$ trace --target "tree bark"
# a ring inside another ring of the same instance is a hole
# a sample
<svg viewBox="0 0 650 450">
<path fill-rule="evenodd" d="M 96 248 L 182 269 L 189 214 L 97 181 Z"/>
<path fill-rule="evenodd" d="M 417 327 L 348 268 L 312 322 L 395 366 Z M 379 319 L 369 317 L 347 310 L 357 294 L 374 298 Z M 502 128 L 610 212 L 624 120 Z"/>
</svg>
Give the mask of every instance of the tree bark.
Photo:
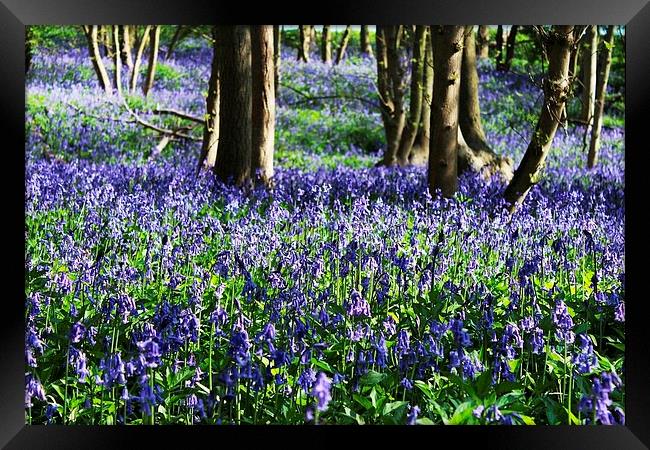
<svg viewBox="0 0 650 450">
<path fill-rule="evenodd" d="M 429 29 L 426 41 L 425 59 L 422 83 L 424 87 L 422 106 L 421 118 L 415 145 L 410 156 L 410 164 L 426 163 L 429 155 L 430 127 L 431 123 L 431 107 L 433 92 L 434 71 L 433 70 L 433 52 L 431 42 L 431 30 Z"/>
<path fill-rule="evenodd" d="M 309 25 L 299 25 L 299 35 L 300 41 L 299 43 L 297 59 L 304 62 L 309 62 L 310 56 L 310 45 L 311 31 Z"/>
<path fill-rule="evenodd" d="M 122 82 L 121 78 L 122 66 L 122 57 L 120 49 L 120 32 L 119 34 L 120 27 L 117 25 L 113 25 L 112 27 L 113 47 L 117 50 L 113 52 L 113 61 L 114 69 L 113 86 L 120 97 L 122 95 Z"/>
<path fill-rule="evenodd" d="M 436 196 L 439 189 L 444 197 L 452 197 L 458 189 L 457 164 L 458 158 L 458 111 L 463 44 L 464 26 L 431 26 L 431 34 L 437 34 L 433 40 L 434 56 L 434 90 L 431 117 L 431 131 L 432 135 L 428 171 L 428 184 L 431 195 Z"/>
<path fill-rule="evenodd" d="M 251 168 L 251 148 L 252 144 L 251 111 L 252 105 L 251 94 L 251 38 L 249 26 L 217 26 L 218 49 L 218 67 L 221 83 L 220 100 L 219 129 L 220 135 L 214 169 L 216 177 L 225 182 L 242 185 L 249 180 Z"/>
<path fill-rule="evenodd" d="M 548 72 L 544 82 L 544 103 L 532 138 L 521 162 L 505 191 L 504 196 L 512 211 L 524 200 L 531 187 L 537 183 L 541 175 L 545 160 L 551 147 L 570 88 L 570 82 L 568 75 L 571 51 L 575 41 L 574 34 L 574 26 L 554 26 L 551 32 L 547 33 L 544 39 L 549 62 Z"/>
<path fill-rule="evenodd" d="M 598 33 L 595 24 L 589 27 L 585 46 L 583 47 L 582 64 L 582 83 L 583 89 L 581 98 L 582 104 L 580 116 L 580 120 L 584 121 L 588 126 L 593 123 L 595 107 L 597 72 Z"/>
<path fill-rule="evenodd" d="M 326 63 L 330 63 L 332 57 L 331 44 L 331 40 L 330 25 L 323 25 L 323 29 L 321 37 L 321 57 L 322 61 Z"/>
<path fill-rule="evenodd" d="M 516 25 L 512 25 L 509 33 L 507 38 L 506 47 L 506 53 L 504 62 L 497 68 L 504 71 L 509 71 L 511 66 L 512 60 L 514 56 L 514 51 L 518 26 Z"/>
<path fill-rule="evenodd" d="M 92 25 L 90 26 L 82 26 L 88 42 L 89 54 L 93 67 L 97 75 L 100 86 L 105 92 L 105 93 L 110 95 L 112 93 L 112 89 L 110 80 L 103 63 L 99 48 L 98 35 L 98 25 Z"/>
<path fill-rule="evenodd" d="M 372 47 L 370 41 L 369 31 L 367 25 L 361 25 L 360 35 L 360 39 L 361 53 L 368 56 L 372 56 L 373 52 L 372 51 Z"/>
<path fill-rule="evenodd" d="M 479 27 L 477 43 L 478 44 L 477 55 L 478 59 L 487 59 L 489 56 L 489 29 L 487 25 L 480 25 Z"/>
<path fill-rule="evenodd" d="M 213 27 L 212 33 L 213 37 L 213 57 L 211 67 L 211 73 L 208 88 L 208 95 L 206 101 L 206 120 L 204 125 L 202 146 L 197 168 L 197 175 L 204 165 L 210 168 L 214 167 L 217 151 L 219 139 L 219 109 L 220 103 L 219 99 L 220 81 L 218 62 L 219 60 L 216 27 Z"/>
<path fill-rule="evenodd" d="M 271 181 L 274 174 L 273 163 L 275 124 L 275 104 L 273 37 L 272 26 L 263 25 L 251 27 L 252 78 L 252 154 L 251 169 L 256 179 L 268 185 Z"/>
<path fill-rule="evenodd" d="M 278 92 L 280 80 L 280 74 L 281 52 L 281 30 L 279 25 L 273 25 L 274 39 L 274 80 L 275 98 L 279 97 L 278 96 Z"/>
<path fill-rule="evenodd" d="M 473 26 L 467 26 L 465 30 L 461 72 L 459 100 L 459 125 L 462 136 L 459 140 L 459 151 L 458 172 L 461 173 L 468 169 L 479 172 L 483 172 L 488 177 L 498 172 L 507 182 L 512 178 L 512 161 L 508 158 L 503 158 L 496 154 L 488 145 L 482 125 L 478 90 L 479 82 L 476 64 L 476 50 Z"/>
<path fill-rule="evenodd" d="M 134 62 L 133 68 L 131 72 L 130 83 L 130 89 L 131 93 L 134 93 L 137 87 L 137 83 L 143 54 L 149 39 L 149 34 L 151 27 L 150 25 L 147 25 L 144 30 L 143 34 L 140 38 L 137 46 L 138 48 Z"/>
<path fill-rule="evenodd" d="M 150 43 L 150 49 L 146 81 L 143 87 L 143 93 L 145 97 L 148 95 L 152 88 L 155 76 L 158 54 L 159 49 L 160 33 L 160 25 L 155 25 L 150 31 L 150 35 L 149 39 Z"/>
<path fill-rule="evenodd" d="M 122 63 L 127 66 L 129 70 L 132 70 L 133 66 L 132 45 L 130 25 L 122 25 L 124 26 L 119 26 L 119 30 L 122 37 L 121 42 L 121 51 Z"/>
<path fill-rule="evenodd" d="M 503 26 L 498 24 L 497 28 L 496 37 L 495 54 L 496 68 L 500 68 L 503 55 Z"/>
<path fill-rule="evenodd" d="M 608 26 L 604 42 L 601 47 L 598 79 L 596 93 L 596 99 L 593 126 L 591 132 L 591 136 L 587 164 L 588 168 L 594 168 L 597 164 L 601 138 L 601 133 L 607 85 L 608 81 L 612 58 L 612 50 L 614 43 L 614 26 Z"/>
<path fill-rule="evenodd" d="M 335 62 L 336 66 L 343 60 L 345 56 L 348 43 L 350 37 L 351 25 L 347 25 L 339 45 Z"/>
<path fill-rule="evenodd" d="M 416 138 L 420 121 L 422 111 L 423 95 L 423 76 L 427 34 L 427 27 L 422 25 L 418 25 L 414 36 L 413 47 L 413 56 L 411 62 L 411 81 L 410 94 L 409 117 L 406 123 L 400 139 L 397 153 L 398 163 L 403 166 L 409 164 L 409 157 Z"/>
<path fill-rule="evenodd" d="M 398 147 L 405 121 L 405 116 L 403 107 L 404 83 L 404 72 L 399 55 L 399 45 L 402 32 L 401 26 L 377 26 L 376 42 L 377 48 L 378 84 L 382 116 L 385 130 L 387 145 L 381 165 L 390 166 L 396 163 Z"/>
<path fill-rule="evenodd" d="M 181 40 L 189 33 L 190 27 L 182 25 L 178 25 L 173 36 L 171 41 L 165 54 L 166 61 L 172 55 L 173 51 Z"/>
</svg>

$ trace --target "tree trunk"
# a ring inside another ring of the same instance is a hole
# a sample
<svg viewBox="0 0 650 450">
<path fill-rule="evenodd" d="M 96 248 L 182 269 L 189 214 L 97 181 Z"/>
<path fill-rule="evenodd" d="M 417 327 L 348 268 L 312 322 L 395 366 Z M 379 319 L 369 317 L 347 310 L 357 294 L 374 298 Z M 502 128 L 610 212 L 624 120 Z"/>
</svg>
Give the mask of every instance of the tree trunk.
<svg viewBox="0 0 650 450">
<path fill-rule="evenodd" d="M 429 150 L 430 131 L 431 119 L 431 105 L 433 93 L 433 82 L 434 78 L 433 63 L 433 54 L 431 42 L 431 32 L 429 28 L 426 40 L 425 60 L 422 83 L 424 87 L 420 125 L 418 130 L 418 134 L 416 138 L 416 144 L 411 152 L 410 159 L 410 164 L 421 164 L 428 162 Z"/>
<path fill-rule="evenodd" d="M 260 180 L 265 184 L 269 184 L 274 174 L 273 163 L 275 124 L 275 98 L 273 56 L 273 31 L 271 26 L 263 25 L 261 26 L 252 26 L 251 33 L 252 73 L 252 154 L 251 169 L 256 179 Z"/>
<path fill-rule="evenodd" d="M 368 56 L 372 56 L 373 52 L 372 51 L 372 47 L 370 41 L 369 31 L 367 25 L 361 25 L 360 35 L 360 39 L 361 53 Z"/>
<path fill-rule="evenodd" d="M 458 158 L 458 113 L 460 83 L 464 30 L 464 26 L 431 26 L 431 35 L 437 34 L 433 40 L 434 56 L 434 90 L 431 117 L 431 140 L 430 155 L 428 167 L 428 178 L 429 190 L 432 196 L 436 196 L 439 189 L 444 197 L 452 197 L 458 189 L 457 164 Z"/>
<path fill-rule="evenodd" d="M 90 26 L 83 26 L 84 32 L 86 36 L 88 44 L 90 58 L 94 69 L 97 75 L 100 86 L 105 92 L 105 93 L 110 95 L 112 92 L 111 83 L 100 54 L 98 38 L 98 25 L 92 25 Z"/>
<path fill-rule="evenodd" d="M 274 39 L 274 80 L 275 98 L 279 97 L 278 96 L 278 92 L 280 80 L 280 74 L 281 52 L 281 30 L 279 25 L 273 25 Z"/>
<path fill-rule="evenodd" d="M 496 35 L 495 55 L 496 67 L 500 68 L 503 55 L 503 25 L 498 25 Z"/>
<path fill-rule="evenodd" d="M 583 49 L 582 66 L 582 81 L 583 89 L 581 98 L 582 102 L 582 106 L 580 116 L 580 120 L 584 121 L 588 126 L 593 123 L 596 93 L 597 67 L 598 33 L 595 24 L 589 27 L 586 44 Z"/>
<path fill-rule="evenodd" d="M 489 55 L 489 29 L 487 25 L 481 25 L 479 27 L 477 43 L 478 44 L 477 55 L 479 59 L 487 59 Z"/>
<path fill-rule="evenodd" d="M 133 67 L 132 46 L 131 33 L 130 26 L 126 25 L 122 25 L 124 26 L 119 26 L 119 30 L 122 37 L 121 44 L 121 51 L 122 63 L 127 66 L 130 71 Z"/>
<path fill-rule="evenodd" d="M 348 43 L 350 37 L 351 25 L 347 25 L 342 37 L 340 44 L 338 48 L 335 63 L 337 65 L 342 61 L 345 56 Z"/>
<path fill-rule="evenodd" d="M 377 48 L 378 84 L 382 116 L 385 130 L 387 145 L 381 164 L 389 166 L 396 164 L 397 151 L 405 121 L 403 105 L 404 86 L 404 72 L 399 55 L 399 42 L 402 31 L 400 26 L 377 26 L 376 42 Z"/>
<path fill-rule="evenodd" d="M 143 93 L 146 98 L 153 86 L 157 62 L 159 48 L 160 32 L 160 25 L 155 25 L 150 31 L 150 49 L 146 81 L 143 87 Z"/>
<path fill-rule="evenodd" d="M 178 25 L 173 36 L 171 41 L 165 54 L 165 60 L 169 59 L 170 56 L 177 45 L 186 34 L 185 31 L 188 27 L 183 25 Z"/>
<path fill-rule="evenodd" d="M 197 168 L 197 176 L 202 166 L 214 167 L 217 151 L 219 139 L 219 102 L 220 80 L 218 63 L 219 59 L 216 36 L 216 27 L 213 27 L 212 33 L 213 37 L 213 57 L 211 67 L 211 73 L 208 88 L 208 94 L 206 102 L 206 121 L 204 125 L 202 146 Z"/>
<path fill-rule="evenodd" d="M 468 169 L 478 172 L 483 172 L 487 178 L 498 172 L 508 182 L 512 177 L 512 160 L 498 156 L 488 145 L 482 125 L 478 90 L 479 82 L 476 64 L 475 41 L 474 37 L 473 26 L 468 26 L 465 30 L 464 44 L 461 68 L 461 74 L 459 100 L 459 125 L 462 136 L 459 140 L 459 151 L 458 172 L 461 173 Z"/>
<path fill-rule="evenodd" d="M 595 111 L 588 155 L 588 168 L 594 168 L 598 161 L 598 156 L 600 144 L 606 91 L 612 59 L 612 48 L 614 44 L 614 26 L 608 26 L 604 42 L 601 47 L 598 79 L 596 93 Z"/>
<path fill-rule="evenodd" d="M 251 71 L 251 38 L 249 26 L 217 26 L 218 48 L 218 68 L 221 82 L 220 99 L 219 129 L 220 135 L 214 170 L 216 176 L 222 181 L 242 185 L 249 180 L 251 168 L 251 152 L 252 140 L 251 117 L 252 100 Z"/>
<path fill-rule="evenodd" d="M 109 29 L 109 26 L 103 25 L 99 27 L 99 41 L 102 47 L 103 57 L 112 57 L 111 43 L 112 39 L 111 36 L 112 34 Z"/>
<path fill-rule="evenodd" d="M 117 25 L 113 25 L 112 27 L 113 47 L 117 50 L 113 52 L 113 59 L 114 71 L 113 86 L 116 90 L 119 96 L 122 96 L 122 82 L 121 78 L 122 66 L 122 58 L 120 48 L 120 36 L 119 31 L 120 27 Z"/>
<path fill-rule="evenodd" d="M 418 25 L 414 36 L 413 45 L 413 56 L 411 60 L 411 81 L 410 94 L 409 117 L 406 123 L 400 139 L 397 153 L 398 163 L 403 166 L 409 164 L 409 156 L 413 147 L 418 130 L 422 111 L 423 95 L 423 76 L 427 34 L 427 27 L 422 25 Z"/>
<path fill-rule="evenodd" d="M 300 40 L 299 43 L 297 59 L 304 62 L 309 62 L 310 56 L 310 45 L 311 31 L 309 25 L 299 25 L 299 36 Z"/>
<path fill-rule="evenodd" d="M 574 44 L 574 26 L 554 26 L 545 38 L 549 63 L 547 76 L 544 81 L 544 104 L 530 143 L 519 166 L 504 193 L 505 200 L 509 203 L 511 212 L 524 200 L 531 187 L 538 182 L 547 155 L 551 147 L 570 88 L 570 83 L 568 75 L 571 51 Z"/>
<path fill-rule="evenodd" d="M 331 43 L 331 36 L 330 29 L 329 25 L 323 25 L 323 29 L 321 37 L 321 57 L 322 61 L 326 63 L 330 63 L 332 58 Z"/>
<path fill-rule="evenodd" d="M 130 89 L 131 93 L 134 93 L 137 87 L 137 83 L 143 54 L 149 39 L 149 34 L 151 27 L 150 25 L 147 25 L 144 30 L 143 34 L 140 38 L 137 46 L 138 48 L 134 62 L 133 68 L 131 72 L 130 83 Z M 134 34 L 138 33 L 135 33 L 136 29 L 134 27 Z"/>
<path fill-rule="evenodd" d="M 512 25 L 509 33 L 507 38 L 506 49 L 505 61 L 500 65 L 499 69 L 505 71 L 509 71 L 510 69 L 512 60 L 514 56 L 514 51 L 518 26 Z"/>
</svg>

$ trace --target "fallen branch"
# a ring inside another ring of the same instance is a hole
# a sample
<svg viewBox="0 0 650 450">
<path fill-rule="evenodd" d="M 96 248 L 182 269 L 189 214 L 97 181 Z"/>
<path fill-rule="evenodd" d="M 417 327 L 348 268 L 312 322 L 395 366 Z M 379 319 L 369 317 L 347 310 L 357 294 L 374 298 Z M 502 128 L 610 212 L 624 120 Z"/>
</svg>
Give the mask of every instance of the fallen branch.
<svg viewBox="0 0 650 450">
<path fill-rule="evenodd" d="M 192 121 L 197 123 L 203 125 L 205 124 L 205 120 L 185 112 L 171 109 L 159 109 L 161 108 L 152 110 L 152 114 L 162 115 L 164 114 L 176 116 L 180 118 Z"/>
<path fill-rule="evenodd" d="M 288 103 L 287 102 L 287 106 L 290 106 L 303 103 L 306 103 L 310 101 L 322 100 L 331 99 L 346 99 L 359 101 L 373 106 L 374 107 L 379 107 L 379 105 L 375 102 L 362 97 L 352 96 L 340 94 L 320 96 L 312 96 L 289 85 L 283 84 L 281 82 L 280 86 L 285 87 L 300 95 L 305 98 L 305 100 Z"/>
</svg>

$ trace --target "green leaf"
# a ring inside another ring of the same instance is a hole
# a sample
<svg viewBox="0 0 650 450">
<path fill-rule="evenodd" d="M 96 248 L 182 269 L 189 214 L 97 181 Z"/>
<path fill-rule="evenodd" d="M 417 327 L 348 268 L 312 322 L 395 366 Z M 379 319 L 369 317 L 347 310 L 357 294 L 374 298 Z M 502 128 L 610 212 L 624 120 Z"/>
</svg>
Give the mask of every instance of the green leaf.
<svg viewBox="0 0 650 450">
<path fill-rule="evenodd" d="M 353 399 L 356 401 L 367 410 L 369 410 L 373 408 L 373 406 L 371 402 L 366 398 L 356 393 L 353 394 Z"/>
<path fill-rule="evenodd" d="M 371 370 L 365 374 L 361 377 L 359 381 L 360 385 L 369 386 L 373 386 L 379 383 L 385 378 L 385 374 Z"/>
<path fill-rule="evenodd" d="M 491 371 L 487 370 L 477 378 L 476 383 L 476 391 L 477 395 L 481 398 L 485 397 L 490 388 L 492 380 L 492 376 Z"/>
<path fill-rule="evenodd" d="M 382 413 L 384 415 L 388 415 L 392 412 L 400 409 L 401 408 L 406 407 L 407 404 L 408 406 L 408 402 L 404 401 L 396 401 L 385 404 Z"/>
<path fill-rule="evenodd" d="M 430 419 L 426 417 L 424 417 L 416 420 L 416 424 L 421 425 L 434 425 L 434 422 Z"/>
<path fill-rule="evenodd" d="M 446 424 L 452 425 L 456 425 L 465 424 L 473 417 L 472 414 L 474 407 L 474 403 L 469 401 L 460 404 L 456 409 L 452 417 L 448 420 Z"/>
<path fill-rule="evenodd" d="M 500 396 L 513 391 L 518 390 L 523 390 L 524 386 L 519 383 L 508 381 L 503 381 L 496 386 L 495 390 L 497 395 Z"/>
</svg>

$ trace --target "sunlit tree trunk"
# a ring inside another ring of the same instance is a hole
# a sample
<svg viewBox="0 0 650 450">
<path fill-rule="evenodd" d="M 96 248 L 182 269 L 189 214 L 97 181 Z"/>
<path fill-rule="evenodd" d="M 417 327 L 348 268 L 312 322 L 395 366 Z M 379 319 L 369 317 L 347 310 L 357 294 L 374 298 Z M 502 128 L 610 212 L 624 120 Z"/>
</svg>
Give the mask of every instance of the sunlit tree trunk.
<svg viewBox="0 0 650 450">
<path fill-rule="evenodd" d="M 360 39 L 361 53 L 365 55 L 372 56 L 373 52 L 372 51 L 372 47 L 370 41 L 369 30 L 367 25 L 361 25 L 360 35 Z"/>
<path fill-rule="evenodd" d="M 431 43 L 430 30 L 429 30 L 426 38 L 425 59 L 424 64 L 423 79 L 422 83 L 424 87 L 420 125 L 416 139 L 416 143 L 410 157 L 412 163 L 426 162 L 429 154 L 429 145 L 431 118 L 431 106 L 433 91 L 433 80 L 434 80 L 432 47 Z"/>
<path fill-rule="evenodd" d="M 342 37 L 340 44 L 338 48 L 336 57 L 335 64 L 339 64 L 345 56 L 350 36 L 351 29 L 351 25 L 347 25 Z"/>
<path fill-rule="evenodd" d="M 108 75 L 102 60 L 99 48 L 98 35 L 98 25 L 91 25 L 89 26 L 83 26 L 84 31 L 88 44 L 90 58 L 101 88 L 105 91 L 105 93 L 110 95 L 112 92 L 111 82 Z"/>
<path fill-rule="evenodd" d="M 403 99 L 405 87 L 404 78 L 404 68 L 399 53 L 401 36 L 403 32 L 402 26 L 377 26 L 376 43 L 377 48 L 378 88 L 380 99 L 380 104 L 386 137 L 387 145 L 381 164 L 388 166 L 394 165 L 397 161 L 397 151 L 404 126 L 405 118 L 403 103 Z"/>
<path fill-rule="evenodd" d="M 152 88 L 155 76 L 158 54 L 159 49 L 160 33 L 160 25 L 155 25 L 150 31 L 150 35 L 149 39 L 150 43 L 150 49 L 146 81 L 143 87 L 143 93 L 145 97 L 148 95 Z"/>
<path fill-rule="evenodd" d="M 143 55 L 147 44 L 149 39 L 149 34 L 152 26 L 147 25 L 138 41 L 137 50 L 131 75 L 129 84 L 131 93 L 134 93 L 137 87 L 138 78 Z M 134 27 L 134 38 L 137 33 L 136 27 Z"/>
<path fill-rule="evenodd" d="M 509 33 L 507 38 L 505 59 L 502 64 L 498 67 L 500 70 L 509 71 L 511 66 L 512 60 L 514 56 L 514 52 L 517 32 L 519 27 L 516 25 L 512 25 Z"/>
<path fill-rule="evenodd" d="M 121 78 L 122 66 L 122 58 L 120 50 L 120 35 L 119 33 L 120 27 L 116 25 L 112 25 L 113 48 L 117 50 L 113 52 L 113 59 L 114 71 L 113 86 L 116 90 L 119 96 L 123 95 L 122 94 L 122 82 Z"/>
<path fill-rule="evenodd" d="M 275 123 L 275 103 L 273 37 L 273 30 L 271 25 L 251 26 L 252 78 L 252 152 L 251 170 L 256 179 L 260 180 L 265 184 L 269 184 L 274 174 L 273 164 Z"/>
<path fill-rule="evenodd" d="M 121 45 L 120 47 L 121 51 L 122 63 L 126 65 L 130 71 L 133 67 L 132 45 L 131 32 L 131 28 L 128 24 L 123 26 L 119 26 L 119 29 L 121 37 Z"/>
<path fill-rule="evenodd" d="M 299 42 L 297 59 L 304 62 L 309 62 L 310 56 L 311 26 L 307 25 L 299 25 Z"/>
<path fill-rule="evenodd" d="M 330 26 L 324 24 L 321 37 L 321 57 L 322 61 L 326 63 L 330 63 L 332 58 L 331 43 L 331 39 Z"/>
<path fill-rule="evenodd" d="M 582 81 L 583 89 L 581 98 L 582 102 L 581 112 L 579 118 L 589 125 L 593 123 L 595 107 L 597 72 L 598 33 L 595 25 L 591 25 L 588 30 L 586 38 L 586 42 L 583 48 L 582 65 Z"/>
<path fill-rule="evenodd" d="M 399 165 L 407 165 L 409 162 L 409 156 L 413 147 L 418 130 L 422 111 L 423 93 L 424 88 L 423 83 L 423 76 L 427 34 L 427 27 L 422 25 L 418 25 L 414 36 L 413 49 L 413 53 L 411 63 L 411 80 L 410 93 L 409 116 L 401 136 L 398 148 L 397 156 Z"/>
<path fill-rule="evenodd" d="M 489 56 L 489 27 L 486 25 L 479 26 L 477 45 L 478 43 L 477 56 L 480 59 L 487 59 Z"/>
<path fill-rule="evenodd" d="M 571 52 L 575 42 L 574 31 L 574 26 L 555 26 L 543 36 L 549 61 L 548 72 L 544 80 L 544 101 L 541 113 L 531 140 L 522 160 L 503 194 L 512 211 L 524 200 L 531 187 L 539 181 L 545 160 L 551 147 L 570 88 L 570 82 L 568 75 Z"/>
<path fill-rule="evenodd" d="M 214 167 L 218 147 L 219 137 L 219 105 L 220 107 L 219 94 L 220 86 L 218 62 L 217 38 L 216 27 L 212 28 L 213 45 L 213 55 L 211 67 L 211 73 L 208 86 L 208 95 L 206 101 L 206 112 L 201 152 L 197 166 L 197 174 L 203 166 Z"/>
<path fill-rule="evenodd" d="M 431 35 L 437 34 L 433 39 L 434 57 L 434 87 L 433 102 L 431 114 L 431 132 L 430 153 L 428 169 L 428 184 L 431 195 L 436 196 L 439 189 L 444 197 L 452 197 L 458 189 L 457 164 L 458 136 L 458 112 L 461 70 L 464 34 L 464 26 L 431 26 Z"/>
<path fill-rule="evenodd" d="M 601 132 L 603 120 L 604 106 L 607 86 L 612 58 L 612 50 L 614 43 L 614 26 L 608 26 L 606 36 L 600 51 L 599 71 L 597 83 L 596 93 L 595 112 L 592 130 L 588 155 L 588 167 L 593 168 L 597 165 L 601 138 Z"/>
<path fill-rule="evenodd" d="M 281 52 L 281 29 L 279 25 L 273 25 L 274 39 L 274 80 L 275 98 L 279 97 L 278 96 L 278 92 L 280 80 L 280 74 Z"/>
<path fill-rule="evenodd" d="M 214 169 L 215 176 L 223 181 L 242 185 L 250 179 L 252 138 L 251 117 L 252 102 L 251 97 L 251 38 L 249 26 L 217 26 L 217 57 L 221 87 L 219 95 L 220 99 L 219 118 L 219 140 Z"/>
</svg>

